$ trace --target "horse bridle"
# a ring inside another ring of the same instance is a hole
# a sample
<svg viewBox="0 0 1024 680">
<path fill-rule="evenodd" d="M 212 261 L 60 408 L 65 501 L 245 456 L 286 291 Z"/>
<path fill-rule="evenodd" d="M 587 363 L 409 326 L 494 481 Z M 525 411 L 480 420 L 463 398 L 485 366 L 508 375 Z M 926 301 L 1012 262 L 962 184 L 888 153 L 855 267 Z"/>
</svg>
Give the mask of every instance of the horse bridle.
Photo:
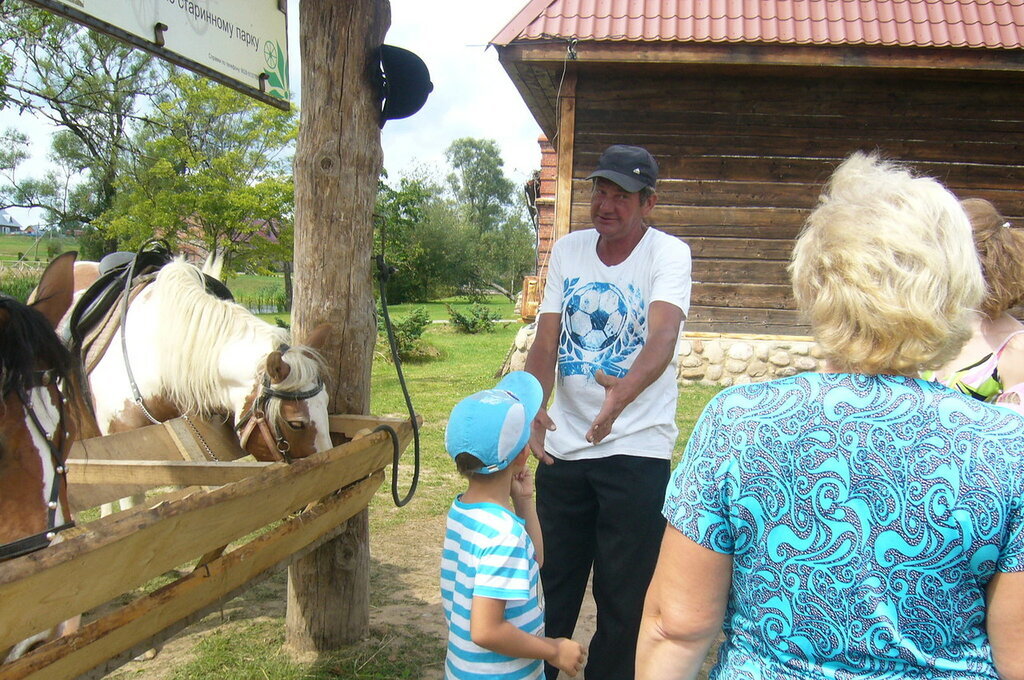
<svg viewBox="0 0 1024 680">
<path fill-rule="evenodd" d="M 240 445 L 243 449 L 254 430 L 258 429 L 268 450 L 282 462 L 290 463 L 293 459 L 290 455 L 290 445 L 286 438 L 279 433 L 275 436 L 266 417 L 266 407 L 272 397 L 287 401 L 301 401 L 306 400 L 320 393 L 324 388 L 324 383 L 319 379 L 315 387 L 305 391 L 285 391 L 274 389 L 271 385 L 270 376 L 264 373 L 260 392 L 240 418 L 235 427 Z M 283 343 L 277 350 L 283 355 L 290 347 Z"/>
<path fill-rule="evenodd" d="M 74 520 L 56 525 L 61 483 L 67 487 L 67 471 L 63 454 L 56 442 L 58 435 L 62 438 L 61 445 L 65 437 L 63 399 L 57 398 L 58 420 L 53 436 L 48 435 L 33 407 L 31 398 L 22 386 L 18 385 L 15 390 L 25 409 L 33 426 L 47 443 L 53 464 L 55 473 L 47 506 L 47 530 L 7 543 L 0 546 L 0 561 L 24 555 L 49 546 L 59 533 L 74 526 Z M 31 388 L 48 387 L 55 382 L 56 372 L 52 369 L 34 372 Z"/>
</svg>

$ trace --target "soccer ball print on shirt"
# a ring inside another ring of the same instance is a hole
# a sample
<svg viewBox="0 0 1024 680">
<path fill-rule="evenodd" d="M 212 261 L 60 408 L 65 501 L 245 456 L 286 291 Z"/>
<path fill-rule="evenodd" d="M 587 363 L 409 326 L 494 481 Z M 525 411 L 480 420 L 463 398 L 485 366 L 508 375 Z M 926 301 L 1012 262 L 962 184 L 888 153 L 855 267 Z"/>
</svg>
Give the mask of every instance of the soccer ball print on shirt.
<svg viewBox="0 0 1024 680">
<path fill-rule="evenodd" d="M 610 376 L 623 377 L 634 359 L 633 355 L 644 345 L 643 331 L 646 325 L 646 306 L 639 292 L 632 285 L 623 290 L 611 283 L 590 281 L 581 284 L 579 277 L 565 280 L 563 295 L 563 322 L 560 336 L 558 361 L 561 376 L 582 375 L 591 377 L 600 369 Z"/>
</svg>

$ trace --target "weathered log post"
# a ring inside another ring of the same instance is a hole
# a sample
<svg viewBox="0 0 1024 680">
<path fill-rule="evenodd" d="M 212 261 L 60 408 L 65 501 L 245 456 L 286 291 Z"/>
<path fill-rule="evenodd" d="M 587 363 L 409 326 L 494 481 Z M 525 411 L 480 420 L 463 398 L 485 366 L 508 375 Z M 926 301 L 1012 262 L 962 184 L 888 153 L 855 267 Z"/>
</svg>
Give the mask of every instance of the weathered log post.
<svg viewBox="0 0 1024 680">
<path fill-rule="evenodd" d="M 390 25 L 389 0 L 302 0 L 299 17 L 302 67 L 301 125 L 295 162 L 295 295 L 292 318 L 294 336 L 299 339 L 322 322 L 334 328 L 324 353 L 334 373 L 329 385 L 331 412 L 366 414 L 369 409 L 371 362 L 376 332 L 371 261 L 374 206 L 382 160 L 380 140 L 378 92 L 370 76 L 375 52 Z M 350 520 L 344 534 L 289 567 L 287 618 L 287 645 L 292 652 L 304 653 L 332 650 L 360 639 L 369 629 L 369 547 L 368 516 L 365 510 Z"/>
</svg>

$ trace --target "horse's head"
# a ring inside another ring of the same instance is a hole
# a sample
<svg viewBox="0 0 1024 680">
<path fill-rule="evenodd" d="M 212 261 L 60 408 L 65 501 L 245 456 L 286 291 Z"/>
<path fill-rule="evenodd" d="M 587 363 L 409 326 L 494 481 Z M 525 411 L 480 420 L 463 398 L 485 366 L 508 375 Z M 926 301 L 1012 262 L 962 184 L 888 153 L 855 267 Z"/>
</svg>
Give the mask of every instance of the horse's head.
<svg viewBox="0 0 1024 680">
<path fill-rule="evenodd" d="M 78 390 L 81 384 L 77 364 L 52 329 L 66 311 L 71 299 L 71 276 L 75 253 L 67 253 L 50 264 L 30 299 L 31 305 L 24 305 L 11 298 L 0 298 L 0 387 L 3 403 L 0 413 L 0 543 L 0 555 L 11 556 L 10 542 L 21 539 L 18 543 L 25 552 L 48 545 L 55 530 L 70 521 L 63 463 L 74 439 L 97 434 L 95 420 Z"/>
<path fill-rule="evenodd" d="M 323 381 L 324 363 L 319 351 L 329 332 L 329 326 L 323 324 L 312 332 L 304 345 L 281 347 L 269 353 L 257 376 L 257 381 L 252 393 L 246 401 L 245 410 L 237 425 L 239 439 L 243 448 L 258 460 L 269 461 L 288 461 L 331 448 L 332 444 L 329 431 L 328 400 Z"/>
</svg>

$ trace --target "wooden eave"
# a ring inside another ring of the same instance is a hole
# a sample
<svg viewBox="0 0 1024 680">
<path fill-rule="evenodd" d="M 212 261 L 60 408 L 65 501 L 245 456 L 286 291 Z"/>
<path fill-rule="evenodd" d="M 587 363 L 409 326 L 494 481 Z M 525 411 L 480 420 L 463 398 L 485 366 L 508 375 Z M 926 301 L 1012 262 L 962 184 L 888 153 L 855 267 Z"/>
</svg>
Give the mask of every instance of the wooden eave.
<svg viewBox="0 0 1024 680">
<path fill-rule="evenodd" d="M 580 42 L 573 45 L 574 58 L 570 58 L 568 41 L 559 38 L 540 41 L 520 41 L 504 46 L 495 45 L 500 61 L 544 132 L 550 139 L 554 135 L 557 92 L 566 72 L 573 70 L 583 73 L 599 68 L 612 68 L 617 72 L 653 73 L 701 68 L 703 73 L 709 68 L 726 73 L 764 73 L 801 72 L 811 77 L 834 73 L 888 74 L 951 79 L 1019 80 L 1024 73 L 1024 50 L 1003 50 L 976 48 L 917 48 L 864 45 L 841 45 L 837 46 L 740 43 L 616 42 Z"/>
</svg>

